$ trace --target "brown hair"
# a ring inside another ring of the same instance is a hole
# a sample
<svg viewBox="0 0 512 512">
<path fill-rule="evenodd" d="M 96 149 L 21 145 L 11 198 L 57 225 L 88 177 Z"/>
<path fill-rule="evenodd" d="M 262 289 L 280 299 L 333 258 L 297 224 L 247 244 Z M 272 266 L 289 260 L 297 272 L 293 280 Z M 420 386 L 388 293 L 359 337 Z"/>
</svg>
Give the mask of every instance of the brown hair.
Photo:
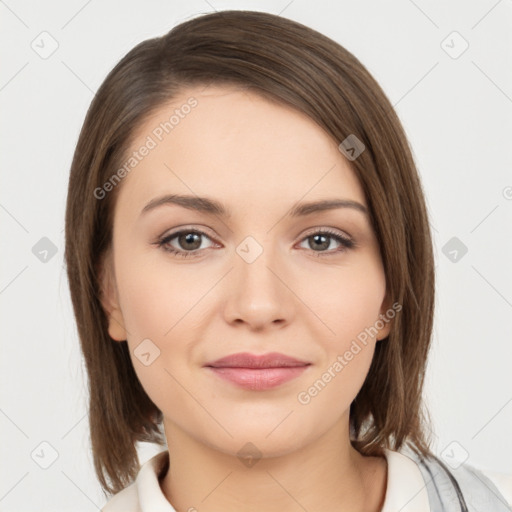
<svg viewBox="0 0 512 512">
<path fill-rule="evenodd" d="M 108 334 L 106 314 L 101 303 L 101 281 L 102 259 L 112 244 L 113 209 L 120 184 L 103 199 L 97 199 L 94 191 L 105 183 L 124 160 L 136 129 L 160 106 L 189 85 L 228 84 L 246 88 L 301 111 L 319 124 L 338 144 L 353 133 L 366 148 L 351 164 L 365 192 L 375 234 L 380 246 L 390 303 L 397 302 L 404 308 L 394 319 L 389 336 L 378 343 L 368 375 L 349 412 L 352 445 L 364 455 L 382 455 L 384 447 L 397 450 L 404 444 L 423 456 L 430 455 L 427 411 L 423 408 L 422 389 L 432 330 L 434 302 L 434 267 L 431 235 L 422 187 L 403 128 L 388 98 L 364 66 L 346 49 L 317 31 L 277 15 L 248 11 L 223 11 L 197 17 L 177 26 L 164 36 L 146 40 L 134 47 L 110 72 L 95 95 L 82 127 L 71 167 L 66 211 L 65 256 L 71 296 L 89 381 L 89 419 L 94 465 L 101 486 L 109 493 L 116 493 L 133 481 L 140 467 L 136 447 L 137 440 L 164 445 L 162 414 L 143 389 L 134 371 L 126 342 L 114 342 Z"/>
</svg>

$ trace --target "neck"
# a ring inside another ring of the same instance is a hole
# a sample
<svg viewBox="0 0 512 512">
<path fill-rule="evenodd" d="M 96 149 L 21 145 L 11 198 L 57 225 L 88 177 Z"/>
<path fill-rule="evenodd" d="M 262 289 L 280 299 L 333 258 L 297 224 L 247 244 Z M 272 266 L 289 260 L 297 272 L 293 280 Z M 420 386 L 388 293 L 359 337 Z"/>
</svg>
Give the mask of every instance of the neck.
<svg viewBox="0 0 512 512">
<path fill-rule="evenodd" d="M 225 453 L 199 442 L 175 425 L 166 425 L 166 434 L 170 456 L 169 469 L 161 481 L 161 488 L 168 501 L 179 511 L 191 511 L 212 512 L 221 510 L 227 512 L 243 510 L 249 512 L 283 512 L 305 510 L 317 510 L 343 512 L 379 512 L 384 501 L 387 481 L 387 465 L 384 458 L 363 456 L 350 445 L 347 428 L 340 433 L 340 424 L 301 449 L 283 455 L 243 461 L 236 455 Z"/>
</svg>

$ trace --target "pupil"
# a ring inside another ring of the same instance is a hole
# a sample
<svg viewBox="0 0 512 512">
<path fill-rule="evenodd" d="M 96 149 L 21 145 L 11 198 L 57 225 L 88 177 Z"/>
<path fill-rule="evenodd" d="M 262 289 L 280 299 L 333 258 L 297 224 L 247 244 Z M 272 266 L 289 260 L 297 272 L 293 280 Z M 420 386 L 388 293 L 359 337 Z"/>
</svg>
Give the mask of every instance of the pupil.
<svg viewBox="0 0 512 512">
<path fill-rule="evenodd" d="M 316 244 L 319 240 L 319 243 L 319 244 L 316 245 L 317 249 L 320 245 L 321 248 L 328 248 L 330 242 L 326 241 L 328 237 L 327 237 L 323 235 L 315 235 L 312 237 L 315 241 Z M 321 242 L 320 240 L 323 239 L 324 241 L 325 242 Z"/>
<path fill-rule="evenodd" d="M 196 233 L 187 233 L 186 235 L 179 237 L 181 238 L 180 243 L 184 242 L 184 247 L 191 249 L 196 249 L 200 246 L 200 242 L 198 245 L 199 237 L 200 236 Z M 187 247 L 187 245 L 193 244 L 193 247 Z"/>
</svg>

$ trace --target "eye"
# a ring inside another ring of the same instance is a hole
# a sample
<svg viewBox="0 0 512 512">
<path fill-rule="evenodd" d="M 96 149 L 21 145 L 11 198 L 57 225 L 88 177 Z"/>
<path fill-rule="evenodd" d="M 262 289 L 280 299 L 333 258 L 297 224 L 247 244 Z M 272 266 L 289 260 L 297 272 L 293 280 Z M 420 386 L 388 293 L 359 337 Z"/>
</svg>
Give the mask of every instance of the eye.
<svg viewBox="0 0 512 512">
<path fill-rule="evenodd" d="M 207 234 L 202 231 L 195 229 L 186 229 L 169 234 L 163 237 L 156 242 L 157 246 L 177 257 L 181 258 L 197 256 L 202 249 L 209 248 L 203 246 L 201 238 L 211 239 Z M 318 231 L 313 232 L 302 239 L 302 243 L 307 242 L 311 250 L 315 256 L 331 256 L 345 251 L 352 248 L 356 247 L 355 241 L 350 238 L 340 235 L 338 232 L 327 229 L 323 229 Z M 327 250 L 331 247 L 333 240 L 338 244 L 338 248 L 333 250 Z M 171 243 L 176 240 L 175 244 Z"/>
<path fill-rule="evenodd" d="M 203 249 L 201 241 L 203 237 L 210 239 L 210 237 L 205 233 L 199 230 L 191 229 L 186 229 L 168 235 L 162 238 L 157 242 L 157 246 L 172 254 L 177 257 L 185 257 L 196 256 L 196 251 Z M 179 247 L 177 248 L 170 243 L 175 239 Z"/>
<path fill-rule="evenodd" d="M 323 229 L 319 231 L 314 232 L 303 238 L 303 241 L 307 242 L 312 251 L 318 253 L 313 256 L 329 256 L 354 248 L 356 245 L 352 239 L 341 235 L 337 232 L 327 229 Z M 329 249 L 333 240 L 339 244 L 340 248 L 331 251 L 327 251 L 324 249 Z"/>
</svg>

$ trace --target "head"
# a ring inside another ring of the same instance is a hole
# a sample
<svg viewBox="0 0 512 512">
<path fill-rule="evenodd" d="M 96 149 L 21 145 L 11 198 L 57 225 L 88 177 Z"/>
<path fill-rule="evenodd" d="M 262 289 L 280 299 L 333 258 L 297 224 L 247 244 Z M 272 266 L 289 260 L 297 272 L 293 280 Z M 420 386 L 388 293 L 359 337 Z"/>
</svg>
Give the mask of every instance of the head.
<svg viewBox="0 0 512 512">
<path fill-rule="evenodd" d="M 95 468 L 104 489 L 115 494 L 133 480 L 139 468 L 135 443 L 143 441 L 165 445 L 165 435 L 184 433 L 221 452 L 235 454 L 247 441 L 255 444 L 266 457 L 278 456 L 296 450 L 333 428 L 345 428 L 353 446 L 364 455 L 381 455 L 384 448 L 398 449 L 405 443 L 425 456 L 429 453 L 422 387 L 432 328 L 434 300 L 434 270 L 431 237 L 423 192 L 405 134 L 387 97 L 362 64 L 342 46 L 309 28 L 273 14 L 225 10 L 186 21 L 162 37 L 144 41 L 128 53 L 108 75 L 91 104 L 78 141 L 70 176 L 66 217 L 66 262 L 72 300 L 89 380 L 89 417 Z M 240 389 L 212 375 L 207 363 L 236 352 L 280 352 L 310 363 L 300 376 L 269 391 Z M 329 199 L 347 199 L 351 206 L 308 213 L 301 205 Z M 153 200 L 174 194 L 174 203 L 156 205 Z M 290 410 L 295 411 L 271 436 L 267 435 Z M 346 152 L 356 139 L 355 152 Z"/>
</svg>

